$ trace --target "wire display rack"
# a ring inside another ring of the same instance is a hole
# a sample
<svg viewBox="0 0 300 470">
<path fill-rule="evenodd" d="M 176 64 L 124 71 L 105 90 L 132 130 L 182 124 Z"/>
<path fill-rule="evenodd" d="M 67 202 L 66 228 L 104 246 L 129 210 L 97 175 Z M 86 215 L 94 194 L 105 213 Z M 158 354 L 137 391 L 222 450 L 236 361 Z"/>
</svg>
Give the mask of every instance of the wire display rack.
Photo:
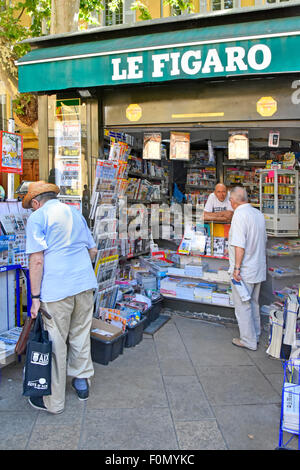
<svg viewBox="0 0 300 470">
<path fill-rule="evenodd" d="M 293 450 L 300 449 L 300 411 L 299 407 L 300 399 L 300 359 L 290 359 L 282 362 L 284 370 L 284 376 L 282 388 L 281 410 L 279 434 L 279 440 L 277 450 Z M 291 447 L 292 443 L 295 446 Z"/>
</svg>

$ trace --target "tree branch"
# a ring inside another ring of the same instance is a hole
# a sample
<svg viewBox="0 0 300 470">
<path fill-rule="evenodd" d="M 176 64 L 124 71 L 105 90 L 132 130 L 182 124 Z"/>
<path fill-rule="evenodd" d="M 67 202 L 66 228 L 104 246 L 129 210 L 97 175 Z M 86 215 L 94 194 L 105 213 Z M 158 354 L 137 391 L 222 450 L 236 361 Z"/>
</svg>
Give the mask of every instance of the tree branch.
<svg viewBox="0 0 300 470">
<path fill-rule="evenodd" d="M 21 11 L 21 12 L 17 18 L 17 20 L 18 22 L 21 18 L 25 10 L 25 7 L 23 7 Z"/>
</svg>

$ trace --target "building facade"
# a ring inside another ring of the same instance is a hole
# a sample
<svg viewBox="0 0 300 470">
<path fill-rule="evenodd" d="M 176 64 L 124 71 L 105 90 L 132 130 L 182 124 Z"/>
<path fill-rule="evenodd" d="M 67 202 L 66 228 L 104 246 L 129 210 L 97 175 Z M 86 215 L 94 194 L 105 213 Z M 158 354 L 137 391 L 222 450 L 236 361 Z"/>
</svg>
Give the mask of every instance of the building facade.
<svg viewBox="0 0 300 470">
<path fill-rule="evenodd" d="M 62 121 L 79 121 L 70 131 L 77 135 L 77 143 L 80 147 L 80 160 L 73 170 L 78 173 L 80 193 L 86 183 L 91 188 L 97 159 L 105 154 L 105 131 L 110 130 L 134 135 L 141 142 L 143 132 L 149 130 L 164 131 L 166 141 L 171 130 L 181 129 L 193 133 L 195 142 L 214 141 L 218 153 L 227 146 L 229 130 L 247 129 L 252 140 L 265 149 L 270 130 L 279 129 L 283 140 L 297 147 L 300 109 L 300 62 L 298 53 L 300 42 L 300 6 L 294 3 L 271 5 L 266 21 L 264 7 L 228 9 L 221 12 L 192 14 L 108 27 L 94 28 L 83 32 L 31 39 L 32 51 L 18 62 L 20 92 L 36 92 L 39 97 L 40 178 L 47 179 L 51 171 L 64 171 L 57 146 L 62 140 Z M 225 180 L 224 165 L 225 152 L 217 161 L 219 180 Z"/>
<path fill-rule="evenodd" d="M 4 76 L 1 70 L 0 77 L 3 79 L 0 79 L 0 131 L 8 131 L 8 127 L 9 119 L 13 118 L 15 121 L 15 131 L 19 133 L 23 136 L 23 154 L 24 158 L 23 165 L 23 175 L 14 175 L 14 187 L 16 189 L 22 180 L 37 180 L 39 176 L 39 161 L 37 127 L 33 127 L 22 122 L 19 118 L 13 111 L 13 101 L 16 97 L 18 93 L 18 89 L 10 79 Z M 30 26 L 32 20 L 25 10 L 20 17 L 20 22 L 23 26 L 28 27 Z M 7 173 L 0 173 L 0 183 L 4 188 L 7 195 Z M 11 3 L 16 4 L 15 0 Z"/>
</svg>

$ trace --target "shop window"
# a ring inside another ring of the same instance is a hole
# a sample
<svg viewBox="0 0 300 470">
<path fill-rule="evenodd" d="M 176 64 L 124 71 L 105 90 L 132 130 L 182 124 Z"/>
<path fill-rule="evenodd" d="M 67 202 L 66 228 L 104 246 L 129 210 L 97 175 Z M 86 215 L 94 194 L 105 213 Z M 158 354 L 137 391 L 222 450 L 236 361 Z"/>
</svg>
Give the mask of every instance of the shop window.
<svg viewBox="0 0 300 470">
<path fill-rule="evenodd" d="M 246 7 L 254 6 L 258 6 L 258 4 L 257 0 L 240 0 L 240 2 L 236 2 L 235 0 L 212 0 L 211 6 L 211 10 L 214 11 L 230 9 L 238 7 L 238 6 L 243 8 Z M 273 4 L 285 2 L 290 1 L 288 0 L 266 0 L 266 4 Z"/>
<path fill-rule="evenodd" d="M 90 21 L 91 21 L 87 26 L 85 25 L 87 28 L 88 29 L 90 29 L 99 26 L 101 23 L 101 14 L 99 11 L 95 10 L 94 11 L 90 13 Z"/>
<path fill-rule="evenodd" d="M 172 16 L 178 16 L 182 14 L 182 13 L 179 7 L 177 6 L 172 6 L 171 12 Z"/>
<path fill-rule="evenodd" d="M 171 11 L 171 15 L 174 16 L 186 15 L 191 13 L 190 8 L 189 8 L 186 10 L 183 11 L 179 8 L 181 7 L 176 6 L 172 6 Z"/>
<path fill-rule="evenodd" d="M 212 10 L 215 11 L 220 10 L 229 9 L 233 8 L 234 5 L 233 0 L 212 0 Z"/>
<path fill-rule="evenodd" d="M 104 25 L 107 26 L 122 24 L 124 23 L 123 14 L 123 2 L 120 2 L 118 7 L 115 11 L 111 11 L 109 7 L 109 0 L 105 0 L 104 5 Z"/>
<path fill-rule="evenodd" d="M 258 4 L 257 0 L 240 0 L 240 2 L 236 2 L 235 0 L 212 0 L 212 11 L 223 10 L 230 9 L 238 7 L 238 5 L 243 8 L 246 7 L 254 6 L 258 6 Z M 266 0 L 266 4 L 273 4 L 285 2 L 290 1 L 288 0 Z"/>
</svg>

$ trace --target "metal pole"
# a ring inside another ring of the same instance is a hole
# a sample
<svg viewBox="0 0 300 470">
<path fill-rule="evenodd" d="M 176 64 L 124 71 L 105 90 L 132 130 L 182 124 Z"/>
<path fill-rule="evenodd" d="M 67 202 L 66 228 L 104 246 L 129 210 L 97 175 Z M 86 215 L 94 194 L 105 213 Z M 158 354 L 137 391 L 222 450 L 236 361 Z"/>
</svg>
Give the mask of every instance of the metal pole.
<svg viewBox="0 0 300 470">
<path fill-rule="evenodd" d="M 27 295 L 27 316 L 31 316 L 30 313 L 32 301 L 31 298 L 31 291 L 30 280 L 29 269 L 25 268 L 23 271 L 25 272 L 26 279 Z"/>
</svg>

